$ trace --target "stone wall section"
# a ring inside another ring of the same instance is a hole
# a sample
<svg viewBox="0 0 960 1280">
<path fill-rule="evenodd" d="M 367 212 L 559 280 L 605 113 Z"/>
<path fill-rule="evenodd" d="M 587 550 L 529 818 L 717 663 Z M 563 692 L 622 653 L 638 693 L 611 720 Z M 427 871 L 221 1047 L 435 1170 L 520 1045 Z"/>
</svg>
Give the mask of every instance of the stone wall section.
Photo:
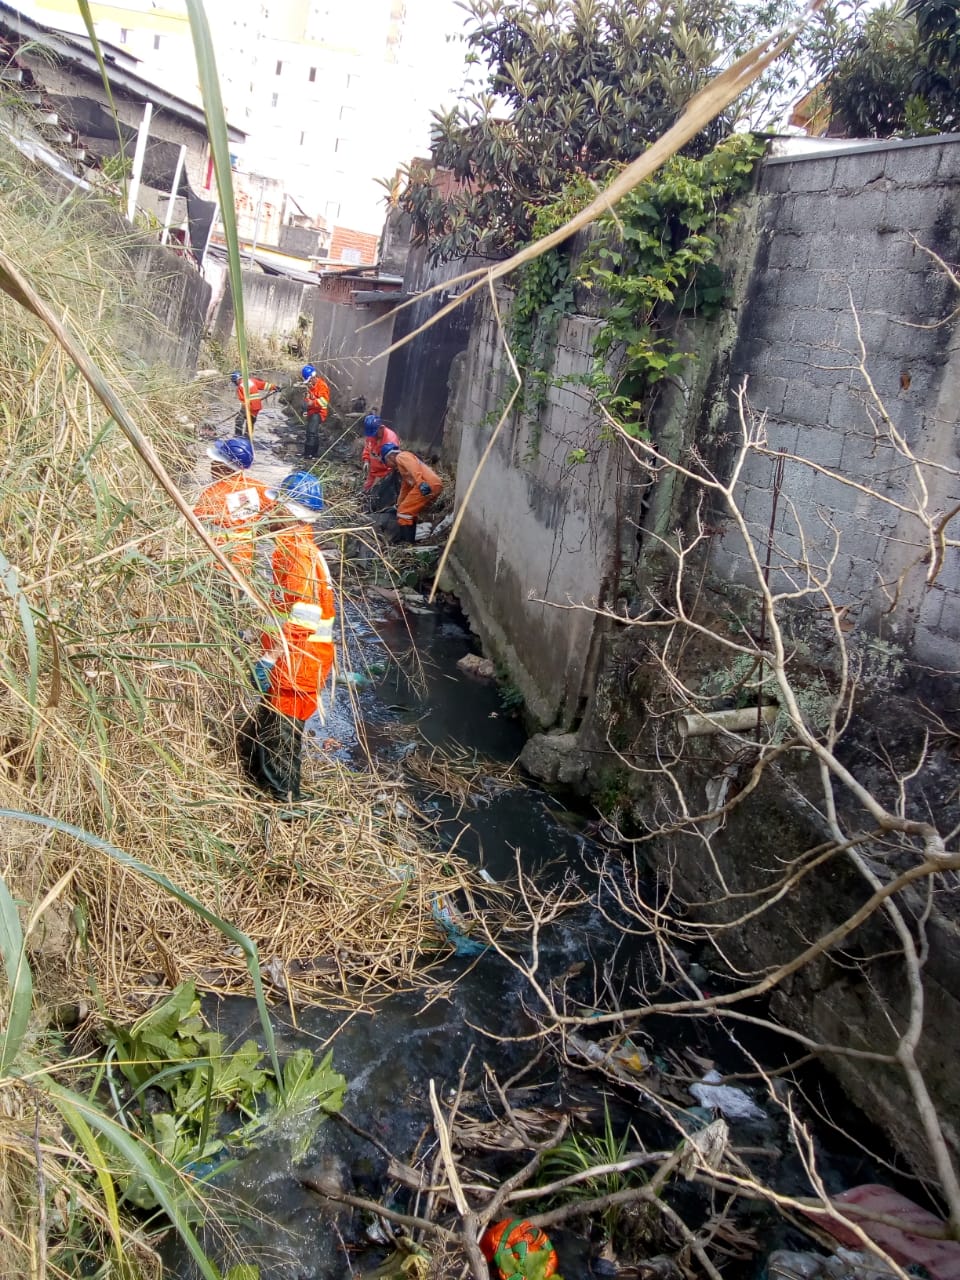
<svg viewBox="0 0 960 1280">
<path fill-rule="evenodd" d="M 841 605 L 862 606 L 855 620 L 872 626 L 883 613 L 887 632 L 922 664 L 955 669 L 960 629 L 960 549 L 948 548 L 936 583 L 925 589 L 922 572 L 912 574 L 895 610 L 888 612 L 895 582 L 928 551 L 928 535 L 920 520 L 870 497 L 863 488 L 898 498 L 916 487 L 908 457 L 891 445 L 878 407 L 860 368 L 862 338 L 868 375 L 897 432 L 918 457 L 954 469 L 960 467 L 957 427 L 960 398 L 960 289 L 920 246 L 926 246 L 949 264 L 960 260 L 960 137 L 889 143 L 824 157 L 767 160 L 757 194 L 759 235 L 751 278 L 739 305 L 738 332 L 730 363 L 730 391 L 747 379 L 751 409 L 766 416 L 769 448 L 808 459 L 823 471 L 788 460 L 775 530 L 774 566 L 802 556 L 799 525 L 807 535 L 806 559 L 822 568 L 838 534 L 841 548 L 833 570 L 833 591 Z M 754 456 L 743 473 L 741 500 L 755 540 L 765 546 L 771 521 L 773 459 Z M 713 569 L 723 576 L 748 580 L 750 573 L 739 536 L 729 530 L 713 551 Z M 957 481 L 945 470 L 930 475 L 929 511 L 944 514 L 960 501 Z M 736 412 L 730 407 L 724 431 L 740 432 Z"/>
</svg>

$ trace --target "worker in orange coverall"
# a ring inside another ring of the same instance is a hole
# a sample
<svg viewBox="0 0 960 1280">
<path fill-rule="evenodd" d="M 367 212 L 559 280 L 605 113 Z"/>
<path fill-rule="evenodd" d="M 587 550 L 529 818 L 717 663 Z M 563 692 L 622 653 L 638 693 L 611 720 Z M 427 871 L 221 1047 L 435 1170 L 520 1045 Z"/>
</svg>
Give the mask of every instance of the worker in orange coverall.
<svg viewBox="0 0 960 1280">
<path fill-rule="evenodd" d="M 381 458 L 381 450 L 385 444 L 401 445 L 397 434 L 374 411 L 363 418 L 364 443 L 361 458 L 363 478 L 363 493 L 369 492 L 378 482 L 396 473 Z"/>
<path fill-rule="evenodd" d="M 320 441 L 319 426 L 328 418 L 330 399 L 330 387 L 312 364 L 308 364 L 302 367 L 301 374 L 306 385 L 304 397 L 305 430 L 304 459 L 318 458 Z"/>
<path fill-rule="evenodd" d="M 262 379 L 250 376 L 244 381 L 239 370 L 235 370 L 230 375 L 231 381 L 236 389 L 236 395 L 242 406 L 235 419 L 235 434 L 244 435 L 247 431 L 247 421 L 245 405 L 249 406 L 251 425 L 251 429 L 255 425 L 257 417 L 262 409 L 262 396 L 265 392 L 270 393 L 278 390 L 277 384 L 267 382 Z"/>
<path fill-rule="evenodd" d="M 400 492 L 396 509 L 396 529 L 391 539 L 394 543 L 414 543 L 417 519 L 439 497 L 443 486 L 440 477 L 412 452 L 400 450 L 395 444 L 385 444 L 381 450 L 381 460 L 389 467 L 396 470 L 401 480 Z"/>
<path fill-rule="evenodd" d="M 215 540 L 236 567 L 249 576 L 253 565 L 255 526 L 273 505 L 266 485 L 245 473 L 254 463 L 254 452 L 250 441 L 245 436 L 217 441 L 205 451 L 211 462 L 211 483 L 201 493 L 194 507 L 194 514 L 213 531 Z"/>
<path fill-rule="evenodd" d="M 336 611 L 332 579 L 324 557 L 314 542 L 312 524 L 324 509 L 320 482 L 309 473 L 299 472 L 286 477 L 278 490 L 270 491 L 277 505 L 269 521 L 277 536 L 272 565 L 275 588 L 272 599 L 277 616 L 277 629 L 264 635 L 264 652 L 255 670 L 264 696 L 253 727 L 246 730 L 246 763 L 253 780 L 281 802 L 296 802 L 300 797 L 303 725 L 318 709 L 321 695 L 335 664 L 333 633 Z"/>
</svg>

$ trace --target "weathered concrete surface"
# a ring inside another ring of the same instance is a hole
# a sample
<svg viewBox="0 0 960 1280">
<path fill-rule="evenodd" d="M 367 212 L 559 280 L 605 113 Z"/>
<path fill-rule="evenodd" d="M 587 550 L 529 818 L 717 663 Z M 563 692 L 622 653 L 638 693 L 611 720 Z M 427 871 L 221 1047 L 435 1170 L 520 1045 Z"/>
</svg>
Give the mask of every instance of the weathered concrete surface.
<svg viewBox="0 0 960 1280">
<path fill-rule="evenodd" d="M 955 720 L 960 620 L 960 548 L 936 545 L 911 506 L 921 499 L 934 520 L 959 510 L 957 408 L 960 399 L 960 297 L 913 237 L 951 263 L 960 259 L 960 138 L 945 138 L 767 163 L 736 235 L 732 297 L 719 321 L 678 332 L 699 358 L 661 398 L 652 422 L 653 438 L 667 456 L 688 462 L 693 444 L 721 476 L 729 475 L 738 426 L 731 394 L 748 374 L 751 409 L 766 417 L 767 445 L 809 462 L 789 459 L 773 528 L 772 582 L 779 587 L 792 560 L 822 573 L 836 531 L 841 540 L 831 568 L 845 633 L 856 648 L 877 634 L 895 653 L 899 669 L 871 704 L 859 701 L 846 762 L 892 805 L 878 761 L 889 746 L 898 762 L 917 760 L 924 729 L 911 711 L 921 697 Z M 603 441 L 574 384 L 551 388 L 536 431 L 513 418 L 505 424 L 473 492 L 450 560 L 472 621 L 490 652 L 505 664 L 539 725 L 577 731 L 560 743 L 538 735 L 526 754 L 532 772 L 598 796 L 643 823 L 660 820 L 673 802 L 643 770 L 676 745 L 666 731 L 678 697 L 636 630 L 590 615 L 592 604 L 645 609 L 658 599 L 673 567 L 663 545 L 702 516 L 708 531 L 709 560 L 698 563 L 698 606 L 742 627 L 759 618 L 740 535 L 721 510 L 698 510 L 691 489 L 662 476 L 648 483 L 617 447 Z M 710 854 L 700 839 L 677 838 L 649 848 L 652 862 L 684 900 L 707 902 L 721 897 L 716 868 L 733 894 L 761 895 L 786 858 L 821 842 L 819 777 L 792 761 L 788 773 L 770 774 L 714 835 Z M 837 951 L 796 974 L 777 991 L 774 1008 L 784 1022 L 825 1043 L 891 1047 L 890 1016 L 902 1028 L 906 1014 L 903 968 L 889 928 L 878 913 Z M 849 915 L 870 893 L 851 861 L 839 857 L 790 890 L 771 914 L 719 935 L 725 954 L 743 969 L 761 974 Z M 479 309 L 460 374 L 450 433 L 458 460 L 457 501 L 461 506 L 506 397 L 504 366 L 490 309 Z M 960 1003 L 957 928 L 936 910 L 928 925 L 927 1026 L 920 1058 L 947 1121 L 960 1111 L 960 1082 L 941 1028 L 957 1025 Z M 922 1170 L 931 1168 L 902 1073 L 894 1068 L 837 1056 L 832 1065 L 851 1093 Z M 714 740 L 686 745 L 676 770 L 693 812 L 710 807 L 705 785 L 731 764 Z M 949 743 L 937 745 L 911 794 L 949 827 L 956 791 Z M 771 527 L 773 456 L 752 455 L 741 477 L 746 516 L 761 550 Z M 796 639 L 809 647 L 811 673 L 831 663 L 821 598 L 797 605 Z M 555 375 L 587 372 L 592 321 L 577 315 L 561 329 Z M 730 665 L 729 652 L 700 641 L 686 645 L 682 673 L 691 686 Z M 911 452 L 929 462 L 926 499 L 911 465 Z M 859 317 L 869 383 L 862 373 L 851 299 Z M 871 959 L 868 982 L 846 954 Z M 587 463 L 571 465 L 570 449 L 586 450 Z M 732 910 L 716 907 L 718 923 L 732 924 Z M 940 529 L 954 538 L 960 516 Z"/>
<path fill-rule="evenodd" d="M 369 304 L 358 306 L 326 300 L 317 290 L 312 290 L 307 304 L 312 320 L 312 337 L 310 345 L 310 358 L 322 370 L 343 405 L 362 395 L 369 408 L 382 406 L 387 361 L 379 358 L 391 343 L 394 323 L 391 305 Z"/>
<path fill-rule="evenodd" d="M 804 457 L 819 470 L 788 460 L 774 531 L 774 569 L 798 559 L 823 567 L 833 554 L 834 529 L 841 539 L 832 570 L 832 593 L 856 622 L 873 626 L 882 613 L 884 634 L 922 664 L 955 669 L 960 629 L 960 548 L 946 548 L 936 581 L 928 588 L 923 573 L 911 574 L 892 610 L 893 587 L 930 549 L 930 533 L 920 518 L 870 497 L 865 488 L 910 506 L 918 496 L 908 454 L 955 470 L 960 464 L 956 427 L 960 388 L 960 292 L 921 245 L 952 263 L 960 257 L 960 138 L 885 145 L 825 158 L 766 162 L 757 195 L 758 240 L 752 274 L 739 307 L 739 329 L 730 359 L 729 388 L 747 380 L 752 409 L 767 416 L 768 447 Z M 739 487 L 752 536 L 765 541 L 772 517 L 771 457 L 752 457 Z M 713 550 L 712 567 L 719 577 L 750 578 L 743 541 L 729 528 Z M 956 480 L 948 471 L 926 470 L 928 513 L 947 513 L 960 499 Z M 722 430 L 735 435 L 740 426 L 732 407 Z M 878 401 L 882 402 L 901 445 L 892 440 Z M 862 340 L 869 383 L 860 370 Z"/>
<path fill-rule="evenodd" d="M 315 286 L 303 284 L 285 277 L 275 276 L 259 271 L 249 270 L 242 272 L 244 315 L 248 334 L 265 339 L 276 339 L 281 342 L 288 341 L 297 334 L 301 314 L 309 314 L 311 299 L 318 293 Z M 218 273 L 221 277 L 219 295 L 210 324 L 213 335 L 220 343 L 226 343 L 234 333 L 235 321 L 233 302 L 225 262 Z"/>
<path fill-rule="evenodd" d="M 450 557 L 465 608 L 488 649 L 508 667 L 532 717 L 542 725 L 574 723 L 582 713 L 588 690 L 589 657 L 597 624 L 591 609 L 611 598 L 611 548 L 618 544 L 622 455 L 618 446 L 598 441 L 598 425 L 585 415 L 585 394 L 577 388 L 551 387 L 539 427 L 512 419 L 502 427 L 465 508 L 463 525 Z M 458 438 L 457 503 L 462 508 L 511 386 L 505 374 L 498 324 L 489 305 L 478 313 L 465 363 L 461 368 L 453 412 L 457 419 L 453 437 Z M 575 315 L 562 322 L 556 365 L 558 375 L 588 369 L 597 320 Z M 571 449 L 586 447 L 588 462 L 571 461 Z"/>
<path fill-rule="evenodd" d="M 469 343 L 475 303 L 469 300 L 390 355 L 385 377 L 382 404 L 383 416 L 393 423 L 403 440 L 426 453 L 438 452 L 445 441 L 451 389 L 450 372 Z M 425 248 L 413 247 L 404 261 L 404 291 L 413 294 L 420 293 L 478 265 L 478 260 L 472 259 L 429 267 Z M 450 299 L 443 290 L 417 300 L 397 313 L 393 330 L 394 340 L 406 337 L 435 315 Z"/>
<path fill-rule="evenodd" d="M 211 290 L 191 261 L 139 234 L 125 242 L 124 253 L 130 268 L 125 285 L 127 300 L 134 303 L 119 330 L 131 353 L 148 363 L 165 363 L 176 369 L 191 371 L 195 369 Z"/>
</svg>

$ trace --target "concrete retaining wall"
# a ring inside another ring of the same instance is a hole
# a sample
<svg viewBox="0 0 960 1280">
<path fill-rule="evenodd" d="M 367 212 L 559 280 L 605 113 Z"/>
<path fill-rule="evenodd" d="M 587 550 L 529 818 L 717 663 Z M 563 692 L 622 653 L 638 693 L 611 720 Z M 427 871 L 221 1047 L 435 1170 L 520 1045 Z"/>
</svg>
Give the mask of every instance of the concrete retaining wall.
<svg viewBox="0 0 960 1280">
<path fill-rule="evenodd" d="M 833 568 L 833 591 L 857 622 L 875 625 L 882 613 L 884 632 L 920 663 L 954 669 L 960 635 L 960 548 L 947 548 L 935 584 L 927 588 L 924 574 L 908 572 L 929 550 L 929 534 L 920 518 L 878 501 L 845 480 L 909 504 L 922 500 L 911 478 L 909 454 L 956 469 L 960 464 L 957 422 L 960 399 L 960 291 L 921 245 L 950 263 L 960 259 L 960 138 L 880 145 L 824 158 L 767 161 L 759 184 L 756 257 L 745 295 L 739 304 L 739 330 L 730 360 L 729 388 L 748 378 L 751 408 L 766 415 L 769 448 L 805 457 L 822 471 L 787 461 L 775 529 L 774 565 L 798 558 L 825 566 L 838 531 L 841 547 Z M 755 537 L 765 541 L 771 520 L 773 459 L 754 457 L 743 473 L 744 510 Z M 719 576 L 749 577 L 742 540 L 730 530 L 713 550 L 712 565 Z M 930 514 L 951 510 L 960 499 L 957 480 L 947 472 L 928 471 L 925 507 Z M 740 426 L 731 408 L 722 429 L 736 436 Z M 891 611 L 891 585 L 903 578 L 905 589 Z M 893 441 L 874 392 L 885 408 L 902 446 Z M 859 369 L 861 338 L 869 382 Z M 801 552 L 800 525 L 807 541 Z"/>
<path fill-rule="evenodd" d="M 951 264 L 960 259 L 960 138 L 939 138 L 766 163 L 733 237 L 730 301 L 720 318 L 676 329 L 696 358 L 680 381 L 663 388 L 649 427 L 665 455 L 730 476 L 740 424 L 732 393 L 749 377 L 750 423 L 766 433 L 764 449 L 748 456 L 738 488 L 762 564 L 771 530 L 771 578 L 775 588 L 830 573 L 842 631 L 863 658 L 878 636 L 897 661 L 897 674 L 864 681 L 841 751 L 845 765 L 893 810 L 899 799 L 885 761 L 908 772 L 924 752 L 924 772 L 907 786 L 912 812 L 950 827 L 959 819 L 955 753 L 960 627 L 960 533 L 958 426 L 960 395 L 960 293 L 920 244 Z M 745 777 L 718 740 L 665 741 L 679 701 L 644 633 L 588 611 L 597 604 L 646 611 L 670 588 L 674 562 L 663 546 L 698 529 L 705 535 L 694 577 L 698 611 L 718 627 L 757 628 L 760 613 L 742 538 L 723 510 L 697 506 L 698 490 L 638 468 L 622 443 L 606 443 L 575 383 L 551 387 L 536 426 L 512 419 L 504 426 L 476 483 L 450 560 L 472 621 L 491 654 L 503 661 L 539 723 L 577 731 L 532 739 L 523 760 L 538 776 L 597 795 L 645 828 L 676 808 L 676 793 L 655 774 L 659 750 L 680 751 L 671 773 L 694 812 L 710 811 L 723 778 Z M 682 901 L 714 902 L 718 922 L 761 898 L 788 858 L 827 839 L 817 769 L 787 757 L 714 832 L 706 858 L 702 839 L 682 835 L 642 847 Z M 891 1049 L 891 1025 L 905 1026 L 908 1014 L 899 944 L 876 914 L 833 954 L 792 975 L 773 999 L 774 1015 L 817 1040 L 862 1049 Z M 726 958 L 753 974 L 782 963 L 863 903 L 866 884 L 848 859 L 839 857 L 787 893 L 768 915 L 721 936 Z M 483 305 L 473 326 L 455 398 L 451 437 L 458 458 L 457 501 L 462 508 L 508 389 L 490 306 Z M 926 925 L 929 953 L 923 973 L 928 1016 L 919 1056 L 936 1102 L 948 1118 L 960 1108 L 960 1087 L 943 1030 L 960 1016 L 958 928 L 938 907 Z M 840 1057 L 832 1065 L 851 1095 L 926 1175 L 932 1167 L 902 1071 Z M 829 671 L 834 636 L 822 596 L 812 594 L 789 606 L 803 678 Z M 694 691 L 730 667 L 730 651 L 702 634 L 670 655 Z M 557 379 L 588 372 L 595 319 L 574 315 L 562 324 L 553 372 Z M 916 709 L 923 700 L 955 731 L 932 740 Z M 855 830 L 868 821 L 839 784 L 835 799 Z M 774 471 L 781 448 L 788 454 L 774 514 Z M 723 968 L 707 948 L 702 961 Z"/>
<path fill-rule="evenodd" d="M 298 333 L 298 321 L 302 313 L 309 314 L 312 295 L 316 293 L 315 286 L 305 285 L 285 277 L 275 276 L 257 271 L 242 271 L 245 322 L 248 334 L 263 339 L 275 339 L 282 343 L 288 341 Z M 227 343 L 233 335 L 235 322 L 232 298 L 225 263 L 214 263 L 209 268 L 219 276 L 219 298 L 214 307 L 210 322 L 211 331 L 219 342 Z"/>
<path fill-rule="evenodd" d="M 180 370 L 193 371 L 196 365 L 211 290 L 191 261 L 149 239 L 137 237 L 127 243 L 124 251 L 130 264 L 128 288 L 132 289 L 134 306 L 129 319 L 120 330 L 129 343 L 129 350 L 147 363 L 162 362 Z"/>
<path fill-rule="evenodd" d="M 394 323 L 391 305 L 380 304 L 357 305 L 327 301 L 315 290 L 311 290 L 310 307 L 313 323 L 310 358 L 323 372 L 341 405 L 347 405 L 355 398 L 363 396 L 368 408 L 381 407 L 387 366 L 386 359 L 377 359 L 391 344 Z"/>
<path fill-rule="evenodd" d="M 468 614 L 490 651 L 507 666 L 532 715 L 542 724 L 569 723 L 581 713 L 595 622 L 593 614 L 577 605 L 594 606 L 608 597 L 612 549 L 618 542 L 618 496 L 621 479 L 619 448 L 598 441 L 598 424 L 587 416 L 583 394 L 574 388 L 550 387 L 539 425 L 517 420 L 516 414 L 501 429 L 493 450 L 478 476 L 451 559 Z M 513 381 L 506 374 L 496 320 L 488 303 L 479 310 L 465 362 L 459 371 L 452 415 L 452 437 L 458 441 L 457 506 L 462 507 Z M 561 322 L 556 373 L 588 372 L 598 320 L 574 315 Z M 589 460 L 581 465 L 569 459 L 572 449 L 587 447 Z"/>
</svg>

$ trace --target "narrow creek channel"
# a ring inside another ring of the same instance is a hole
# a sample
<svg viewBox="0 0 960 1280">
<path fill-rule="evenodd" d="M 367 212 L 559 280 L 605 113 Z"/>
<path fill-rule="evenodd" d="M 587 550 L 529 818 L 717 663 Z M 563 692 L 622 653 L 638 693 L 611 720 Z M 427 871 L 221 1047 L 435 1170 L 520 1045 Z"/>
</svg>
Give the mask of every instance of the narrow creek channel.
<svg viewBox="0 0 960 1280">
<path fill-rule="evenodd" d="M 451 1098 L 466 1059 L 465 1093 L 482 1104 L 491 1071 L 503 1082 L 535 1061 L 544 1044 L 531 1037 L 536 1025 L 527 1008 L 531 994 L 515 968 L 489 950 L 473 957 L 450 955 L 424 990 L 389 996 L 359 1014 L 320 1007 L 298 1008 L 295 1023 L 280 1003 L 273 1010 L 281 1058 L 300 1047 L 333 1052 L 334 1065 L 349 1080 L 344 1113 L 402 1160 L 409 1160 L 430 1127 L 430 1081 L 442 1100 Z M 341 686 L 322 733 L 335 737 L 352 767 L 393 767 L 412 726 L 423 742 L 455 755 L 465 750 L 501 766 L 515 760 L 524 741 L 521 725 L 504 711 L 499 690 L 460 673 L 456 663 L 477 648 L 463 618 L 450 606 L 410 611 L 377 600 L 361 613 L 345 607 L 351 638 L 343 666 L 373 674 Z M 359 1212 L 324 1200 L 299 1180 L 304 1170 L 340 1189 L 390 1204 L 390 1186 L 383 1153 L 336 1119 L 322 1124 L 302 1161 L 294 1158 L 295 1133 L 277 1137 L 216 1177 L 217 1186 L 246 1203 L 260 1221 L 231 1229 L 244 1259 L 259 1267 L 259 1280 L 332 1280 L 373 1271 L 389 1253 L 376 1226 Z M 595 867 L 609 851 L 585 834 L 590 825 L 555 799 L 519 781 L 492 787 L 462 810 L 438 797 L 423 797 L 443 841 L 483 866 L 498 883 L 514 881 L 518 858 L 525 871 L 548 883 L 572 874 L 596 898 Z M 540 974 L 545 981 L 582 970 L 575 993 L 583 1005 L 600 996 L 593 975 L 606 973 L 626 993 L 643 987 L 644 947 L 621 938 L 592 904 L 562 915 L 540 936 Z M 606 1107 L 617 1134 L 630 1126 L 650 1149 L 677 1141 L 654 1114 L 598 1077 L 559 1062 L 548 1051 L 525 1080 L 531 1102 L 547 1114 L 573 1113 L 602 1133 Z M 735 1141 L 766 1154 L 766 1179 L 803 1194 L 802 1168 L 786 1139 L 786 1123 L 773 1100 L 754 1084 L 746 1086 L 765 1115 L 731 1125 Z M 698 1052 L 729 1072 L 751 1068 L 706 1020 L 651 1024 L 648 1030 L 663 1050 Z M 871 1180 L 876 1170 L 862 1151 L 825 1127 L 816 1139 L 832 1189 Z M 766 1253 L 778 1246 L 806 1247 L 759 1203 L 755 1213 L 756 1248 L 733 1258 L 728 1274 L 755 1276 Z M 206 1016 L 235 1045 L 260 1033 L 252 1000 L 207 1001 Z M 574 1230 L 551 1230 L 565 1280 L 613 1273 L 591 1270 L 595 1245 Z M 275 452 L 277 422 L 260 415 L 258 473 L 272 479 L 290 469 Z M 789 1058 L 779 1045 L 751 1043 L 751 1051 L 772 1066 Z M 181 1256 L 172 1267 L 184 1280 L 196 1273 Z M 830 1086 L 818 1075 L 811 1087 L 822 1096 Z M 693 1123 L 707 1123 L 710 1114 L 699 1114 L 690 1098 Z M 524 1157 L 502 1160 L 503 1177 Z M 517 931 L 516 949 L 528 947 L 529 935 Z M 417 677 L 409 677 L 411 652 L 417 655 Z"/>
</svg>

